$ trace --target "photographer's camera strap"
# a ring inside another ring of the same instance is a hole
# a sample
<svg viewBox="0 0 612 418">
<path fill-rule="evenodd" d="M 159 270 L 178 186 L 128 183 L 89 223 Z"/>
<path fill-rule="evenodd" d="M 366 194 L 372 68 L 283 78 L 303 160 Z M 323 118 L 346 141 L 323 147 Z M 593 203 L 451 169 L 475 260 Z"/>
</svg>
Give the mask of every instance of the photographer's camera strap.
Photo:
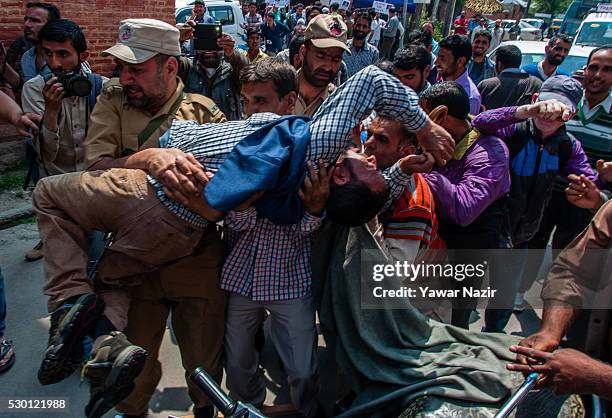
<svg viewBox="0 0 612 418">
<path fill-rule="evenodd" d="M 185 97 L 185 93 L 181 93 L 171 107 L 168 113 L 160 115 L 150 121 L 144 129 L 139 133 L 138 138 L 138 148 L 140 148 L 147 140 L 170 116 L 175 114 Z"/>
</svg>

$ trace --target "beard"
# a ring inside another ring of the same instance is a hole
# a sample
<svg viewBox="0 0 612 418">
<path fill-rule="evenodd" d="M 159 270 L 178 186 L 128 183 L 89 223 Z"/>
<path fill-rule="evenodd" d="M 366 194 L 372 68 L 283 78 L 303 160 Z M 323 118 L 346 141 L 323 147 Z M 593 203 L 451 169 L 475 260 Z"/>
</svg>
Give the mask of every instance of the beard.
<svg viewBox="0 0 612 418">
<path fill-rule="evenodd" d="M 305 55 L 302 65 L 302 70 L 305 78 L 307 82 L 314 86 L 318 87 L 322 87 L 326 86 L 338 75 L 330 71 L 315 70 L 310 66 L 306 56 Z"/>
<path fill-rule="evenodd" d="M 367 35 L 366 32 L 360 31 L 353 31 L 353 38 L 359 40 L 363 40 L 365 39 Z"/>
<path fill-rule="evenodd" d="M 563 63 L 563 62 L 565 58 L 552 55 L 547 57 L 547 61 L 550 62 L 548 63 L 554 66 L 558 66 Z"/>
<path fill-rule="evenodd" d="M 222 52 L 221 51 L 218 53 L 212 54 L 208 52 L 199 54 L 198 55 L 197 59 L 200 65 L 205 68 L 217 68 L 221 63 L 221 56 Z"/>
</svg>

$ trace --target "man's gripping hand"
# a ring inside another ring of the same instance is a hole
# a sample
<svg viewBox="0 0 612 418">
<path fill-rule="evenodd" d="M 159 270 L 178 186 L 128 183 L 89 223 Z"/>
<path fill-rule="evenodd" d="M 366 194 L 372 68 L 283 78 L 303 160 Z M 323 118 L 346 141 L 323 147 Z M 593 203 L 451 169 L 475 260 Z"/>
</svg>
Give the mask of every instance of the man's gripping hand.
<svg viewBox="0 0 612 418">
<path fill-rule="evenodd" d="M 429 122 L 420 130 L 416 134 L 417 139 L 422 149 L 430 153 L 433 157 L 437 165 L 444 166 L 452 157 L 455 146 L 455 142 L 451 135 L 442 127 L 431 121 L 427 121 Z"/>
</svg>

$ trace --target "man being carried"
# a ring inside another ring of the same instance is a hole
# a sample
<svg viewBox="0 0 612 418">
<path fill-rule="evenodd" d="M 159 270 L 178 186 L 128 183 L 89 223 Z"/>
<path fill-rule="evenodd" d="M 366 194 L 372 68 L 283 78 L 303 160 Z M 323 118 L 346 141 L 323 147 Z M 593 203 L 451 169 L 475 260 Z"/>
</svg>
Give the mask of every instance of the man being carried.
<svg viewBox="0 0 612 418">
<path fill-rule="evenodd" d="M 46 263 L 46 293 L 52 296 L 49 307 L 52 312 L 68 298 L 79 299 L 67 313 L 58 330 L 59 338 L 48 348 L 57 363 L 66 363 L 86 332 L 100 321 L 102 301 L 92 293 L 111 285 L 130 284 L 129 276 L 156 269 L 162 264 L 191 254 L 216 220 L 261 189 L 270 191 L 256 204 L 263 216 L 281 223 L 295 223 L 293 213 L 306 160 L 335 161 L 349 145 L 351 129 L 374 110 L 386 117 L 401 120 L 410 130 L 415 131 L 422 147 L 432 153 L 438 163 L 444 164 L 450 156 L 453 141 L 443 129 L 432 123 L 418 107 L 416 95 L 391 76 L 374 67 L 368 67 L 353 77 L 326 101 L 308 125 L 298 118 L 281 119 L 270 113 L 257 114 L 244 121 L 201 126 L 196 123 L 175 123 L 165 143 L 168 148 L 176 147 L 180 150 L 149 149 L 126 157 L 123 166 L 142 170 L 113 169 L 102 172 L 73 173 L 45 179 L 36 190 L 34 202 L 42 235 L 54 253 Z M 337 167 L 350 163 L 362 168 L 353 176 L 335 177 L 332 181 L 330 198 L 343 202 L 354 199 L 354 209 L 335 216 L 353 224 L 363 223 L 379 211 L 389 192 L 382 178 L 366 159 L 348 158 L 337 163 Z M 117 239 L 99 264 L 96 290 L 87 278 L 87 232 L 94 229 L 116 233 Z M 142 349 L 129 345 L 121 333 L 111 333 L 113 324 L 106 320 L 106 333 L 100 333 L 93 346 L 129 348 L 136 365 L 142 365 Z M 125 396 L 138 369 L 121 362 L 117 367 L 127 370 L 113 386 L 112 398 L 105 398 L 104 407 L 109 408 Z M 389 170 L 387 181 L 393 197 L 399 195 L 405 186 L 407 177 L 398 164 Z M 198 190 L 176 165 L 203 183 L 209 180 L 198 162 L 211 171 L 220 170 L 204 190 L 206 196 L 193 196 Z M 102 371 L 117 377 L 108 367 L 101 369 L 98 364 L 105 356 L 97 355 L 85 367 L 85 376 Z M 117 303 L 106 314 L 125 319 L 126 303 Z M 284 177 L 279 177 L 279 168 L 287 161 L 294 168 Z M 260 138 L 265 138 L 259 151 L 252 141 L 260 144 Z M 288 149 L 287 140 L 296 142 Z M 236 173 L 237 163 L 244 168 Z M 168 197 L 168 192 L 182 203 Z M 229 154 L 228 164 L 221 165 Z M 164 184 L 175 188 L 174 193 Z"/>
</svg>

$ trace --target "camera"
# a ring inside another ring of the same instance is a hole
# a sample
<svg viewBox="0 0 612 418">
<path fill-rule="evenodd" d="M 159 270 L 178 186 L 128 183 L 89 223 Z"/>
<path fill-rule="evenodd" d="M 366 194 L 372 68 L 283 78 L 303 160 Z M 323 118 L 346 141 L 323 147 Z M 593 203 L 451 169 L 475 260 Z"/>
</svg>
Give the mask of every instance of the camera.
<svg viewBox="0 0 612 418">
<path fill-rule="evenodd" d="M 223 49 L 217 45 L 217 41 L 222 35 L 222 24 L 204 24 L 200 23 L 195 26 L 194 37 L 194 46 L 195 50 L 203 51 L 217 51 Z"/>
<path fill-rule="evenodd" d="M 65 97 L 71 97 L 75 96 L 84 97 L 89 95 L 93 87 L 91 81 L 86 77 L 81 75 L 77 72 L 73 71 L 68 71 L 59 75 L 48 75 L 45 79 L 46 82 L 53 76 L 57 77 L 57 82 L 63 85 Z"/>
</svg>

